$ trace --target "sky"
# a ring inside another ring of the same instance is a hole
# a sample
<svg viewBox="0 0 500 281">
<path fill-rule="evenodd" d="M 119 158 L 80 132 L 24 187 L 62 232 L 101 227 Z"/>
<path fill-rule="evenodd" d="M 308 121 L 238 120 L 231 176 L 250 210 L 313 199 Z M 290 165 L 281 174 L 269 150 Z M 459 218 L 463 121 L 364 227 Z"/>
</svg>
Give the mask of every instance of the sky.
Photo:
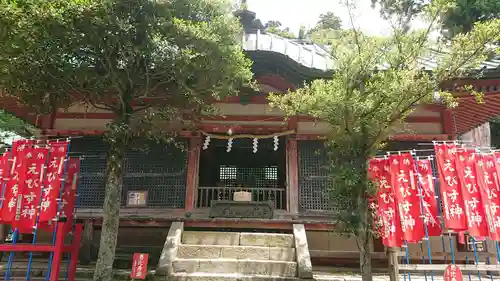
<svg viewBox="0 0 500 281">
<path fill-rule="evenodd" d="M 313 27 L 319 19 L 319 15 L 326 12 L 331 11 L 341 18 L 345 29 L 351 27 L 349 15 L 345 6 L 342 5 L 340 0 L 247 0 L 249 10 L 255 12 L 258 19 L 264 23 L 270 20 L 276 20 L 281 22 L 283 27 L 289 27 L 291 31 L 297 34 L 301 24 L 303 24 L 307 27 Z M 390 32 L 390 24 L 381 18 L 378 8 L 372 9 L 371 0 L 355 0 L 356 9 L 354 15 L 354 23 L 357 28 L 370 35 L 388 35 Z M 412 25 L 415 27 L 426 26 L 421 22 L 417 22 Z"/>
</svg>

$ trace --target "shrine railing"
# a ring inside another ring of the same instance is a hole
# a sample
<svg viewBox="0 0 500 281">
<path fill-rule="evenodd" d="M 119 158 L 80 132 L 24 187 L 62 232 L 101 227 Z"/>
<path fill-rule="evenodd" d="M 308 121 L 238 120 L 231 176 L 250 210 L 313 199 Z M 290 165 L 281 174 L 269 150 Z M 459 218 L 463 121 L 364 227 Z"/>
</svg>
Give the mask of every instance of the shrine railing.
<svg viewBox="0 0 500 281">
<path fill-rule="evenodd" d="M 252 197 L 251 200 L 253 201 L 266 202 L 271 202 L 275 208 L 275 209 L 286 210 L 287 206 L 286 188 L 254 188 L 226 187 L 198 187 L 196 203 L 197 208 L 210 208 L 212 200 L 233 200 L 234 193 L 238 191 L 243 191 L 250 192 Z"/>
</svg>

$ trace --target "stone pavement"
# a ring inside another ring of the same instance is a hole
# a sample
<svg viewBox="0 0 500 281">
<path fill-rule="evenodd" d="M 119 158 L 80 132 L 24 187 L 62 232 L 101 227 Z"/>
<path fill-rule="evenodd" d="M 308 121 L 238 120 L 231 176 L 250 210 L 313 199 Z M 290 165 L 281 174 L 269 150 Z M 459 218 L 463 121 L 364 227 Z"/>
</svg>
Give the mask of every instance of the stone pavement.
<svg viewBox="0 0 500 281">
<path fill-rule="evenodd" d="M 314 277 L 315 281 L 361 281 L 361 277 L 359 273 L 355 272 L 348 272 L 348 269 L 343 268 L 325 267 L 313 267 Z M 400 274 L 400 281 L 443 281 L 442 272 L 434 272 L 434 279 L 432 279 L 430 273 L 427 274 L 427 279 L 425 276 L 412 273 L 409 280 L 407 273 L 406 275 Z M 78 281 L 82 281 L 91 280 L 93 272 L 93 265 L 87 266 L 79 266 L 77 272 L 77 277 Z M 31 280 L 40 279 L 43 271 L 47 269 L 47 262 L 39 261 L 35 261 L 32 265 L 34 276 Z M 482 275 L 480 280 L 476 274 L 471 274 L 470 279 L 467 273 L 464 273 L 464 281 L 490 281 L 488 280 L 500 281 L 500 276 L 494 276 L 492 280 L 489 275 Z M 19 277 L 21 272 L 25 272 L 27 265 L 27 260 L 19 261 L 14 263 L 13 270 L 18 271 L 17 277 Z M 127 270 L 116 270 L 114 275 L 115 275 L 116 280 L 127 280 L 131 272 Z M 382 273 L 376 273 L 372 275 L 374 281 L 389 281 L 389 276 Z M 3 277 L 6 262 L 3 259 L 0 263 L 0 278 Z M 151 276 L 155 271 L 150 271 Z M 66 266 L 62 266 L 63 272 Z M 21 275 L 24 276 L 25 273 Z"/>
</svg>

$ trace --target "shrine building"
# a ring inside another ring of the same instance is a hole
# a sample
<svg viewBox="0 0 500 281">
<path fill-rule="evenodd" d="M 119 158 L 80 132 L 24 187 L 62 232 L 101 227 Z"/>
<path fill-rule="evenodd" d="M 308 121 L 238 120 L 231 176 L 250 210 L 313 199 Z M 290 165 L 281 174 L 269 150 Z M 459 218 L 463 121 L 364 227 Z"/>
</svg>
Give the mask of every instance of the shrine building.
<svg viewBox="0 0 500 281">
<path fill-rule="evenodd" d="M 214 106 L 220 111 L 221 116 L 203 116 L 195 131 L 183 132 L 178 141 L 187 148 L 183 150 L 171 145 L 151 143 L 147 152 L 134 150 L 126 151 L 123 193 L 117 254 L 118 258 L 133 252 L 146 252 L 151 254 L 152 263 L 160 257 L 171 222 L 183 222 L 184 229 L 199 230 L 241 229 L 246 231 L 292 233 L 294 223 L 305 226 L 310 256 L 313 264 L 357 265 L 359 256 L 355 240 L 335 233 L 331 214 L 335 207 L 330 204 L 328 198 L 329 181 L 325 167 L 327 161 L 322 138 L 329 131 L 326 123 L 303 114 L 286 119 L 282 111 L 268 107 L 267 93 L 284 93 L 314 79 L 331 77 L 333 65 L 332 59 L 327 51 L 320 46 L 300 40 L 286 39 L 266 32 L 253 12 L 243 11 L 238 14 L 244 26 L 243 46 L 249 58 L 253 60 L 254 77 L 258 84 L 259 91 L 243 90 L 239 96 L 216 102 Z M 107 147 L 102 135 L 114 114 L 82 104 L 75 104 L 67 109 L 56 109 L 49 115 L 39 115 L 3 97 L 0 102 L 2 108 L 36 126 L 42 135 L 72 137 L 70 151 L 84 156 L 81 166 L 77 217 L 85 221 L 86 230 L 83 253 L 93 260 L 97 257 L 105 191 L 106 157 Z M 489 147 L 488 124 L 490 118 L 500 115 L 500 59 L 493 59 L 482 63 L 484 77 L 478 80 L 458 79 L 449 84 L 451 89 L 460 99 L 458 108 L 448 109 L 440 104 L 430 104 L 417 108 L 405 121 L 406 131 L 391 136 L 387 150 L 411 149 L 432 150 L 432 140 L 451 140 L 466 138 Z M 235 192 L 242 192 L 250 202 L 263 202 L 271 207 L 271 214 L 254 206 L 250 210 L 258 210 L 248 218 L 231 218 L 231 208 L 219 212 L 210 208 L 217 201 L 233 201 Z M 454 90 L 470 84 L 485 95 L 483 104 L 478 104 L 470 94 Z M 450 256 L 450 249 L 442 250 L 440 237 L 434 237 L 433 252 L 439 253 L 433 260 L 438 263 Z M 376 238 L 373 244 L 374 262 L 386 263 L 384 247 Z M 457 261 L 472 249 L 453 243 Z M 420 260 L 423 250 L 417 245 L 410 245 L 410 258 Z M 424 68 L 432 71 L 434 63 L 431 59 L 422 61 Z M 227 140 L 234 138 L 229 146 Z"/>
</svg>

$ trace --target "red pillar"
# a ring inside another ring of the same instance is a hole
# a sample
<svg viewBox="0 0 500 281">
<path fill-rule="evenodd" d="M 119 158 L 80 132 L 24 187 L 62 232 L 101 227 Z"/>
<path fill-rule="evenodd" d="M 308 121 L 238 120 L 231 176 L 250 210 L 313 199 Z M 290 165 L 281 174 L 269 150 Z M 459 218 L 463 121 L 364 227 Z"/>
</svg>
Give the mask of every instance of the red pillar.
<svg viewBox="0 0 500 281">
<path fill-rule="evenodd" d="M 289 139 L 287 145 L 288 168 L 289 198 L 289 212 L 293 214 L 297 214 L 299 209 L 299 191 L 298 168 L 298 147 L 296 139 Z"/>
<path fill-rule="evenodd" d="M 56 238 L 54 249 L 51 266 L 50 279 L 50 281 L 58 281 L 59 277 L 61 263 L 63 251 L 64 241 L 64 228 L 65 224 L 61 222 L 57 223 Z"/>
<path fill-rule="evenodd" d="M 197 188 L 198 180 L 199 158 L 200 154 L 201 138 L 200 136 L 194 136 L 190 138 L 189 145 L 188 159 L 187 180 L 186 196 L 185 211 L 192 211 L 194 208 L 195 200 L 195 196 Z"/>
<path fill-rule="evenodd" d="M 72 244 L 71 246 L 70 261 L 68 269 L 68 277 L 67 281 L 74 281 L 76 273 L 79 255 L 80 243 L 83 226 L 81 223 L 75 225 L 74 234 Z"/>
<path fill-rule="evenodd" d="M 442 129 L 444 134 L 446 134 L 450 135 L 452 139 L 456 139 L 456 132 L 454 127 L 453 116 L 451 109 L 444 109 L 442 112 L 442 124 L 443 128 Z"/>
</svg>

